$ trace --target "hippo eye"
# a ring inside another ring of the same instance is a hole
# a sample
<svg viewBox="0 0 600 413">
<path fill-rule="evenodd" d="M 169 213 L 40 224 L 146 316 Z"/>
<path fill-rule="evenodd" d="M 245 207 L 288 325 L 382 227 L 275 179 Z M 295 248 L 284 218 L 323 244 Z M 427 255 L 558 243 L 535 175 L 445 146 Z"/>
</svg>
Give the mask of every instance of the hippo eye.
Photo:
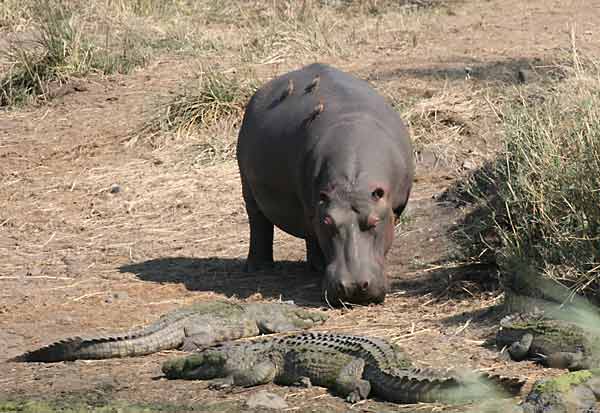
<svg viewBox="0 0 600 413">
<path fill-rule="evenodd" d="M 383 189 L 381 188 L 376 188 L 371 194 L 374 200 L 378 201 L 380 199 L 384 197 L 385 193 Z"/>
<path fill-rule="evenodd" d="M 319 203 L 324 204 L 329 202 L 329 196 L 324 192 L 320 192 L 319 197 Z"/>
</svg>

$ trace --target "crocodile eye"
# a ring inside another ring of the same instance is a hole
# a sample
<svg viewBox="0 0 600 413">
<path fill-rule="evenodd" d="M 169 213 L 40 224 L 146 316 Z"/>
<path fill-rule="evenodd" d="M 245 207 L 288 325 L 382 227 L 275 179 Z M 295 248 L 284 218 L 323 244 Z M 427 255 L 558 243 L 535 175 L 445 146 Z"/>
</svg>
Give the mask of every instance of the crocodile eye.
<svg viewBox="0 0 600 413">
<path fill-rule="evenodd" d="M 385 193 L 383 189 L 381 188 L 376 188 L 372 193 L 372 198 L 376 201 L 377 201 L 384 197 Z"/>
</svg>

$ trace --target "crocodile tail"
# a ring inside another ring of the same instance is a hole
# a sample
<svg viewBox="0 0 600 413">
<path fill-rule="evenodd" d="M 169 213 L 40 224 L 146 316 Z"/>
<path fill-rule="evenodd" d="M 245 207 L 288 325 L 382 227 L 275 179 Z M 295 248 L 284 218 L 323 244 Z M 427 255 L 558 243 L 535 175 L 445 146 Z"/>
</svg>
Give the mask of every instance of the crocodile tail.
<svg viewBox="0 0 600 413">
<path fill-rule="evenodd" d="M 71 361 L 79 359 L 102 359 L 140 356 L 163 350 L 176 348 L 183 342 L 184 336 L 183 328 L 176 323 L 169 325 L 160 321 L 147 327 L 121 334 L 90 338 L 74 337 L 61 340 L 35 350 L 20 355 L 10 360 L 20 362 L 48 362 Z"/>
<path fill-rule="evenodd" d="M 498 387 L 511 396 L 514 396 L 520 393 L 526 381 L 520 378 L 503 376 L 502 375 L 492 374 L 484 372 L 480 372 L 479 375 L 484 381 L 487 381 Z"/>
<path fill-rule="evenodd" d="M 480 371 L 459 371 L 451 369 L 444 370 L 424 368 L 426 369 L 417 368 L 413 368 L 409 370 L 413 376 L 422 378 L 453 379 L 462 385 L 477 382 L 495 389 L 506 393 L 511 396 L 519 394 L 526 381 L 520 378 L 511 377 Z"/>
<path fill-rule="evenodd" d="M 464 377 L 447 371 L 428 369 L 408 369 L 391 372 L 381 371 L 375 374 L 369 374 L 369 380 L 373 387 L 374 393 L 388 400 L 400 403 L 438 402 L 455 403 L 489 398 L 490 399 L 505 396 L 506 392 L 513 395 L 518 393 L 524 384 L 523 380 L 484 373 L 477 373 Z"/>
<path fill-rule="evenodd" d="M 443 395 L 449 392 L 450 390 L 459 386 L 459 382 L 455 378 L 451 377 L 427 378 L 415 370 L 398 370 L 391 373 L 380 371 L 370 374 L 366 371 L 366 378 L 371 383 L 374 393 L 380 397 L 386 400 L 398 403 L 407 403 L 430 402 L 439 401 L 444 399 Z"/>
<path fill-rule="evenodd" d="M 92 340 L 86 340 L 80 337 L 74 337 L 67 339 L 61 340 L 35 350 L 22 354 L 11 359 L 8 361 L 21 362 L 47 362 L 70 361 L 77 359 L 77 356 L 83 344 Z"/>
</svg>

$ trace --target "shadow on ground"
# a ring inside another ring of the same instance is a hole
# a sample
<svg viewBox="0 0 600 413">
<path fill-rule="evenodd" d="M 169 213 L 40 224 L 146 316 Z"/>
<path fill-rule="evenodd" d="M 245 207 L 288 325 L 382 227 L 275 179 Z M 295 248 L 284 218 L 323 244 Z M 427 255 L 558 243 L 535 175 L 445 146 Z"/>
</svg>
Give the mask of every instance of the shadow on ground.
<svg viewBox="0 0 600 413">
<path fill-rule="evenodd" d="M 178 257 L 170 257 L 150 260 L 144 262 L 126 265 L 119 268 L 121 272 L 134 273 L 140 280 L 162 283 L 181 283 L 190 291 L 210 291 L 223 294 L 229 297 L 234 296 L 241 298 L 246 298 L 259 292 L 265 298 L 292 300 L 297 304 L 321 306 L 321 274 L 307 271 L 305 262 L 281 261 L 276 262 L 273 269 L 250 273 L 242 271 L 244 260 L 214 257 L 200 258 Z"/>
<path fill-rule="evenodd" d="M 475 60 L 451 64 L 447 63 L 436 67 L 398 68 L 380 72 L 376 71 L 367 76 L 367 80 L 376 81 L 392 80 L 398 78 L 426 78 L 454 80 L 461 80 L 472 79 L 482 81 L 493 81 L 511 84 L 525 83 L 550 76 L 559 78 L 563 76 L 558 66 L 545 62 L 538 58 L 520 58 L 487 62 L 483 62 Z"/>
<path fill-rule="evenodd" d="M 498 269 L 496 265 L 492 263 L 471 263 L 467 262 L 453 266 L 442 266 L 438 269 L 429 272 L 420 276 L 406 279 L 396 279 L 392 280 L 392 291 L 403 290 L 407 295 L 414 296 L 422 296 L 426 294 L 430 294 L 449 299 L 458 299 L 478 293 L 488 291 L 493 291 L 499 288 L 498 279 Z M 472 291 L 468 289 L 467 284 L 474 286 Z"/>
<path fill-rule="evenodd" d="M 456 266 L 440 268 L 410 279 L 397 279 L 392 281 L 391 292 L 402 291 L 405 296 L 423 297 L 432 302 L 458 301 L 475 297 L 493 297 L 500 294 L 500 286 L 498 280 L 498 269 L 495 264 L 481 263 L 465 263 Z M 463 325 L 467 322 L 473 325 L 486 326 L 497 324 L 501 315 L 502 305 L 494 305 L 454 315 L 441 320 L 443 325 Z"/>
</svg>

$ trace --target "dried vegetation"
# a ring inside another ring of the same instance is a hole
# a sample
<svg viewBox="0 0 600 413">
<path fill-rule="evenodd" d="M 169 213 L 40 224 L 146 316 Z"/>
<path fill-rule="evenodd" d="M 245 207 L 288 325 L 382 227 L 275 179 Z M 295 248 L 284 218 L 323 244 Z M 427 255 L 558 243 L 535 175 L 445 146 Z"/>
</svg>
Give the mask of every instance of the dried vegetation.
<svg viewBox="0 0 600 413">
<path fill-rule="evenodd" d="M 597 301 L 600 284 L 600 245 L 598 235 L 600 216 L 598 209 L 600 201 L 600 82 L 598 62 L 579 57 L 574 43 L 568 59 L 554 65 L 561 76 L 539 85 L 518 88 L 513 96 L 495 109 L 501 115 L 503 132 L 500 154 L 471 175 L 464 190 L 478 206 L 460 233 L 461 241 L 468 246 L 472 254 L 489 258 L 499 263 L 504 284 L 510 293 L 528 294 L 562 302 L 572 300 L 575 294 L 583 294 Z M 539 277 L 550 281 L 548 287 L 540 288 Z"/>
</svg>

